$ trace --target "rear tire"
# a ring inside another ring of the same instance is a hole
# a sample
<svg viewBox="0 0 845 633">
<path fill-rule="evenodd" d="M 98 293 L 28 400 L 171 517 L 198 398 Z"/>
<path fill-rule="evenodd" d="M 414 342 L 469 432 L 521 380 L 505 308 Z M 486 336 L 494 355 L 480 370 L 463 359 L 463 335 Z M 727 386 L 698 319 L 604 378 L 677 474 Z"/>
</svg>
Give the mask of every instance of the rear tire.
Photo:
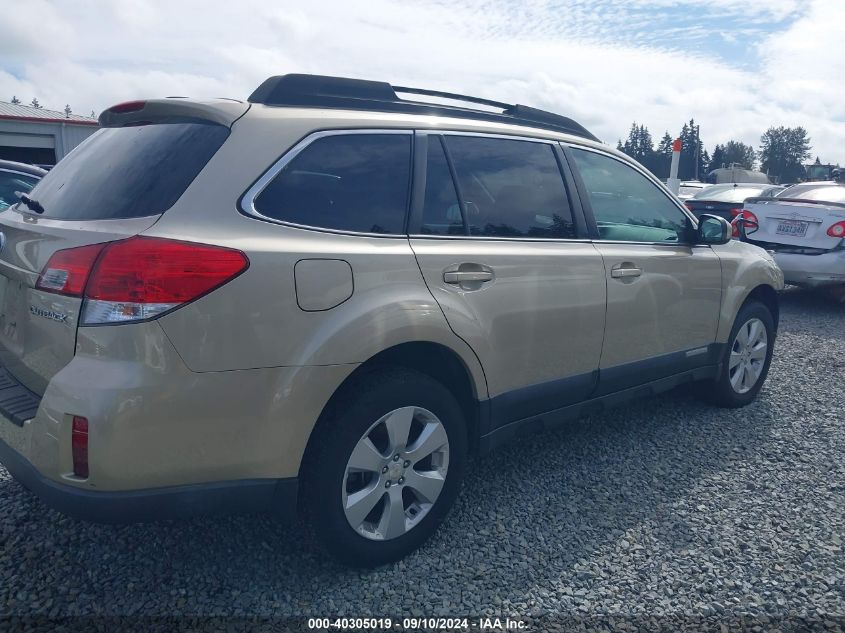
<svg viewBox="0 0 845 633">
<path fill-rule="evenodd" d="M 433 534 L 448 512 L 457 496 L 466 462 L 467 448 L 466 428 L 461 408 L 450 391 L 427 375 L 404 368 L 385 368 L 372 371 L 352 381 L 332 400 L 320 420 L 303 466 L 302 505 L 315 535 L 324 548 L 339 561 L 357 567 L 374 567 L 400 559 L 419 547 Z"/>
<path fill-rule="evenodd" d="M 702 392 L 709 401 L 716 405 L 728 408 L 736 408 L 745 406 L 755 400 L 765 381 L 770 367 L 776 334 L 773 317 L 769 309 L 762 303 L 752 300 L 743 305 L 736 317 L 721 364 L 719 375 L 715 380 L 702 383 Z"/>
</svg>

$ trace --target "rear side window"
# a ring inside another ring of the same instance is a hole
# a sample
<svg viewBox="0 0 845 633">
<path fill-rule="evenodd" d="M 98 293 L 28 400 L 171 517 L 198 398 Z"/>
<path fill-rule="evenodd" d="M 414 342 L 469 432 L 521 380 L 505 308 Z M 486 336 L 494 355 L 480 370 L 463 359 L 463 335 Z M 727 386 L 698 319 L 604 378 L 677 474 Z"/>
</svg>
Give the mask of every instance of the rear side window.
<svg viewBox="0 0 845 633">
<path fill-rule="evenodd" d="M 44 217 L 71 220 L 125 219 L 161 214 L 173 205 L 228 137 L 229 129 L 219 125 L 200 123 L 174 123 L 103 129 L 94 134 L 63 159 L 40 181 L 30 195 L 45 208 Z"/>
<path fill-rule="evenodd" d="M 403 234 L 408 198 L 411 157 L 411 134 L 362 134 L 332 135 L 315 140 L 292 159 L 254 200 L 255 210 L 265 217 L 306 226 L 347 231 L 386 234 Z"/>
<path fill-rule="evenodd" d="M 443 138 L 454 165 L 470 235 L 497 237 L 521 237 L 572 238 L 576 236 L 572 212 L 560 169 L 551 145 L 536 142 L 482 137 L 449 136 Z"/>
<path fill-rule="evenodd" d="M 823 202 L 845 203 L 845 186 L 839 185 L 796 185 L 787 188 L 777 194 L 777 198 L 788 198 L 799 199 Z"/>
<path fill-rule="evenodd" d="M 22 174 L 15 172 L 0 170 L 0 211 L 4 210 L 19 201 L 16 192 L 25 193 L 29 193 L 38 181 L 37 177 Z"/>
</svg>

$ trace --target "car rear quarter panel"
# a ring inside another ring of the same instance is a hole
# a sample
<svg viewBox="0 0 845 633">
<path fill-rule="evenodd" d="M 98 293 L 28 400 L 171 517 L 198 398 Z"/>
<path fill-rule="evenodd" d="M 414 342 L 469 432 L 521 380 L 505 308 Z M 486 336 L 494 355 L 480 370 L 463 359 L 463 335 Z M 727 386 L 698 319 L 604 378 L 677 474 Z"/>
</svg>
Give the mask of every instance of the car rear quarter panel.
<svg viewBox="0 0 845 633">
<path fill-rule="evenodd" d="M 356 125 L 354 121 L 322 120 L 295 110 L 279 113 L 285 109 L 254 108 L 234 125 L 232 135 L 176 204 L 145 234 L 221 245 L 243 250 L 251 262 L 248 270 L 224 286 L 160 319 L 161 326 L 188 367 L 195 372 L 225 371 L 273 367 L 320 366 L 362 363 L 387 348 L 406 342 L 424 341 L 442 344 L 456 352 L 469 371 L 478 397 L 487 397 L 486 385 L 480 364 L 470 348 L 450 330 L 443 313 L 427 289 L 407 238 L 342 234 L 283 225 L 250 217 L 239 211 L 239 199 L 255 180 L 294 144 L 317 128 L 386 128 L 389 123 L 369 118 Z M 298 304 L 295 268 L 298 262 L 309 260 L 344 260 L 352 270 L 353 296 L 328 310 L 305 310 Z"/>
<path fill-rule="evenodd" d="M 737 313 L 752 291 L 759 286 L 768 286 L 775 290 L 780 290 L 784 287 L 783 273 L 767 252 L 755 246 L 732 239 L 728 244 L 712 246 L 722 263 L 723 292 L 717 336 L 717 342 L 724 343 L 728 341 Z"/>
</svg>

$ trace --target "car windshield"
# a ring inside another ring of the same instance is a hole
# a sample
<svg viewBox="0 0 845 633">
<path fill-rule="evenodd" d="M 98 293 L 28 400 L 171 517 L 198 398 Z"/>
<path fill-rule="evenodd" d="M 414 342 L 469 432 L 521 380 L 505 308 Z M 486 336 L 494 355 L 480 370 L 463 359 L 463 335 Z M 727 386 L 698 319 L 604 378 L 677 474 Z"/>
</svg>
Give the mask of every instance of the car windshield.
<svg viewBox="0 0 845 633">
<path fill-rule="evenodd" d="M 768 187 L 763 186 L 735 185 L 719 185 L 713 186 L 698 192 L 692 199 L 703 200 L 718 202 L 741 202 L 748 198 L 762 196 Z"/>
<path fill-rule="evenodd" d="M 841 185 L 815 185 L 804 184 L 800 185 L 795 185 L 784 190 L 775 197 L 780 198 L 787 198 L 825 202 L 840 203 L 845 203 L 845 186 Z"/>
</svg>

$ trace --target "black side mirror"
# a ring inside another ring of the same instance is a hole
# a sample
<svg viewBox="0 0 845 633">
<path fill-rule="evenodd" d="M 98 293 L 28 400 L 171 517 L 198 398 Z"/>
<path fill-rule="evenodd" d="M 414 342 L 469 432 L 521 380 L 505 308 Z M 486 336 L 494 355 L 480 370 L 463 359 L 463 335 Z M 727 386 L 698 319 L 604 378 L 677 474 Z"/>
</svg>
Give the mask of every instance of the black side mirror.
<svg viewBox="0 0 845 633">
<path fill-rule="evenodd" d="M 732 226 L 728 221 L 719 216 L 706 214 L 702 214 L 699 219 L 698 234 L 698 242 L 704 244 L 726 244 L 731 240 L 732 234 Z"/>
</svg>

